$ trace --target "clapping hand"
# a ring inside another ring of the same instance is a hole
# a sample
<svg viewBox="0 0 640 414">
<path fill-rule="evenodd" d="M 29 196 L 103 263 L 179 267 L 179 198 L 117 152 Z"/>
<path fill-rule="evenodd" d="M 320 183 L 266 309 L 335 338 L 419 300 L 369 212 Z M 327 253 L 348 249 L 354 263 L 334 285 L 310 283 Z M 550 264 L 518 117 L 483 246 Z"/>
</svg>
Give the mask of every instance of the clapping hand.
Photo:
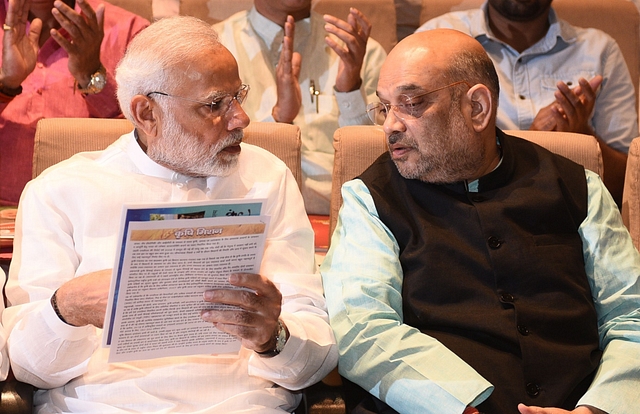
<svg viewBox="0 0 640 414">
<path fill-rule="evenodd" d="M 277 102 L 272 111 L 272 116 L 276 122 L 292 123 L 293 120 L 299 112 L 302 102 L 301 92 L 299 84 L 299 77 L 301 62 L 301 55 L 297 52 L 293 51 L 295 27 L 295 23 L 293 17 L 288 15 L 284 27 L 284 33 L 282 49 L 280 55 L 279 61 L 276 67 Z"/>
<path fill-rule="evenodd" d="M 0 67 L 0 83 L 7 89 L 17 89 L 30 73 L 34 70 L 39 50 L 39 40 L 42 28 L 42 21 L 39 19 L 34 19 L 31 24 L 27 34 L 26 27 L 30 4 L 30 0 L 9 0 L 7 14 L 3 29 L 4 31 L 2 61 L 2 67 Z"/>
<path fill-rule="evenodd" d="M 371 30 L 371 25 L 367 18 L 357 9 L 351 8 L 346 21 L 342 20 L 330 15 L 325 15 L 324 19 L 326 23 L 325 30 L 334 35 L 344 43 L 342 44 L 337 42 L 328 35 L 325 39 L 326 44 L 334 50 L 341 59 L 335 84 L 335 89 L 340 92 L 347 92 L 359 89 L 362 82 L 360 74 L 366 51 L 366 46 Z"/>
<path fill-rule="evenodd" d="M 80 14 L 59 0 L 55 0 L 52 13 L 64 31 L 51 29 L 50 33 L 54 40 L 69 54 L 68 65 L 69 71 L 81 87 L 85 88 L 89 83 L 92 74 L 98 70 L 101 64 L 100 59 L 100 49 L 104 34 L 104 5 L 100 4 L 95 10 L 84 0 L 76 0 L 81 10 Z"/>
</svg>

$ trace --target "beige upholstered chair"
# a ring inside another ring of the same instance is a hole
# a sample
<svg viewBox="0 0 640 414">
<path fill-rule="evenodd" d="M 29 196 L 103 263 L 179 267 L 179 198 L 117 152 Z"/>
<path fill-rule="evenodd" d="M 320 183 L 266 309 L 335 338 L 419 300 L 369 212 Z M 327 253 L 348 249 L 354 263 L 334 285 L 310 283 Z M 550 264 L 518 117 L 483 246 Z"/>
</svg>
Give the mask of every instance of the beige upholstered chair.
<svg viewBox="0 0 640 414">
<path fill-rule="evenodd" d="M 359 175 L 379 156 L 388 149 L 382 128 L 371 126 L 349 126 L 340 128 L 334 133 L 334 142 L 335 154 L 332 186 L 329 235 L 332 234 L 337 222 L 338 213 L 342 203 L 341 188 L 343 183 L 354 178 Z M 603 164 L 601 152 L 596 139 L 592 136 L 573 133 L 537 131 L 504 131 L 508 134 L 521 137 L 536 143 L 552 151 L 568 158 L 603 176 Z M 640 220 L 640 216 L 636 217 Z"/>
<path fill-rule="evenodd" d="M 636 90 L 636 105 L 638 101 L 640 76 L 640 14 L 634 4 L 627 0 L 553 0 L 552 7 L 556 10 L 559 17 L 576 26 L 597 28 L 612 36 L 617 42 L 624 56 Z M 420 24 L 448 12 L 480 7 L 484 0 L 422 0 L 422 6 L 420 18 Z"/>
<path fill-rule="evenodd" d="M 130 132 L 134 126 L 126 119 L 67 118 L 51 118 L 39 120 L 36 130 L 33 165 L 33 177 L 35 177 L 48 167 L 70 157 L 77 152 L 102 150 L 123 134 Z M 268 150 L 283 160 L 292 172 L 300 188 L 302 178 L 300 149 L 301 145 L 299 128 L 290 124 L 253 122 L 245 130 L 244 142 L 256 145 Z"/>
<path fill-rule="evenodd" d="M 396 12 L 393 0 L 312 0 L 312 8 L 317 12 L 323 14 L 331 14 L 344 20 L 348 14 L 350 7 L 355 7 L 364 13 L 372 24 L 372 30 L 371 37 L 378 41 L 388 53 L 396 42 Z M 211 23 L 215 23 L 225 19 L 238 11 L 245 10 L 253 6 L 253 0 L 180 0 L 180 14 L 194 16 Z"/>
<path fill-rule="evenodd" d="M 626 172 L 625 183 L 623 194 L 622 212 L 623 220 L 630 233 L 636 248 L 640 250 L 640 138 L 636 138 L 630 146 Z"/>
</svg>

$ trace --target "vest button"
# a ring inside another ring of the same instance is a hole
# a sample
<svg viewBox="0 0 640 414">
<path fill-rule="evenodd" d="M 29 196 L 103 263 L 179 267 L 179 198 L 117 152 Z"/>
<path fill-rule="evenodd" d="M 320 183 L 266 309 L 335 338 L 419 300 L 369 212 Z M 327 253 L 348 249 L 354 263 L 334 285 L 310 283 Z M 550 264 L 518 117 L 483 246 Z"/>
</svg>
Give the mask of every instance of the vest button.
<svg viewBox="0 0 640 414">
<path fill-rule="evenodd" d="M 488 246 L 492 249 L 498 249 L 502 245 L 503 241 L 494 236 L 492 236 L 487 239 Z"/>
<path fill-rule="evenodd" d="M 484 197 L 480 195 L 475 195 L 471 197 L 471 201 L 476 202 L 474 203 L 479 203 L 485 201 L 485 197 Z"/>
<path fill-rule="evenodd" d="M 525 336 L 529 335 L 529 331 L 527 327 L 523 325 L 517 325 L 517 329 L 518 331 L 521 335 Z"/>
<path fill-rule="evenodd" d="M 533 383 L 530 383 L 526 384 L 526 390 L 527 394 L 531 397 L 537 397 L 540 393 L 540 388 L 537 384 Z"/>
<path fill-rule="evenodd" d="M 514 302 L 514 298 L 515 299 L 513 295 L 509 293 L 502 293 L 500 296 L 500 300 L 503 302 L 511 303 Z"/>
</svg>

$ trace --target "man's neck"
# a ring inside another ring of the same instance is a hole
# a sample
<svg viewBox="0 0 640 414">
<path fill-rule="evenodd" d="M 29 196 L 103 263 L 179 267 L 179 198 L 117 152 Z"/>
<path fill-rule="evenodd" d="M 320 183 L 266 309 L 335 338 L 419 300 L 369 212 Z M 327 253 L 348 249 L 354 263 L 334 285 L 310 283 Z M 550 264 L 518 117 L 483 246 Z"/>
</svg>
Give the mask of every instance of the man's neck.
<svg viewBox="0 0 640 414">
<path fill-rule="evenodd" d="M 288 15 L 292 15 L 295 21 L 301 20 L 310 16 L 311 6 L 305 7 L 298 10 L 281 10 L 280 8 L 274 7 L 269 1 L 257 0 L 254 3 L 257 11 L 263 16 L 277 24 L 283 27 Z"/>
<path fill-rule="evenodd" d="M 510 20 L 500 14 L 489 4 L 488 7 L 488 19 L 490 27 L 494 35 L 500 40 L 511 46 L 520 53 L 529 48 L 545 36 L 549 28 L 549 23 L 548 18 L 549 14 L 549 10 L 532 20 L 523 22 Z"/>
</svg>

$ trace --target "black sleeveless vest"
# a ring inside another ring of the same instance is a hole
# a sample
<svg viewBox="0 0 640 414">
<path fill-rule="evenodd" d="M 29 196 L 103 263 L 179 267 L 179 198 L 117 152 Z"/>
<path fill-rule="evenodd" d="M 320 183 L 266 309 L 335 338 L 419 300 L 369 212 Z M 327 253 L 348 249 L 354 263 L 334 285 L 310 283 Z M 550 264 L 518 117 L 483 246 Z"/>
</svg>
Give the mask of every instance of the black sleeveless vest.
<svg viewBox="0 0 640 414">
<path fill-rule="evenodd" d="M 402 178 L 388 154 L 384 154 L 360 177 L 370 191 L 381 219 L 394 235 L 400 247 L 400 260 L 403 270 L 403 302 L 404 322 L 437 339 L 464 360 L 495 386 L 492 396 L 477 408 L 488 414 L 517 413 L 517 403 L 573 409 L 590 384 L 600 360 L 596 313 L 584 267 L 581 239 L 577 231 L 587 212 L 587 186 L 583 167 L 527 141 L 497 132 L 503 153 L 503 161 L 497 169 L 480 179 L 477 193 L 467 192 L 465 184 L 437 185 Z"/>
</svg>

